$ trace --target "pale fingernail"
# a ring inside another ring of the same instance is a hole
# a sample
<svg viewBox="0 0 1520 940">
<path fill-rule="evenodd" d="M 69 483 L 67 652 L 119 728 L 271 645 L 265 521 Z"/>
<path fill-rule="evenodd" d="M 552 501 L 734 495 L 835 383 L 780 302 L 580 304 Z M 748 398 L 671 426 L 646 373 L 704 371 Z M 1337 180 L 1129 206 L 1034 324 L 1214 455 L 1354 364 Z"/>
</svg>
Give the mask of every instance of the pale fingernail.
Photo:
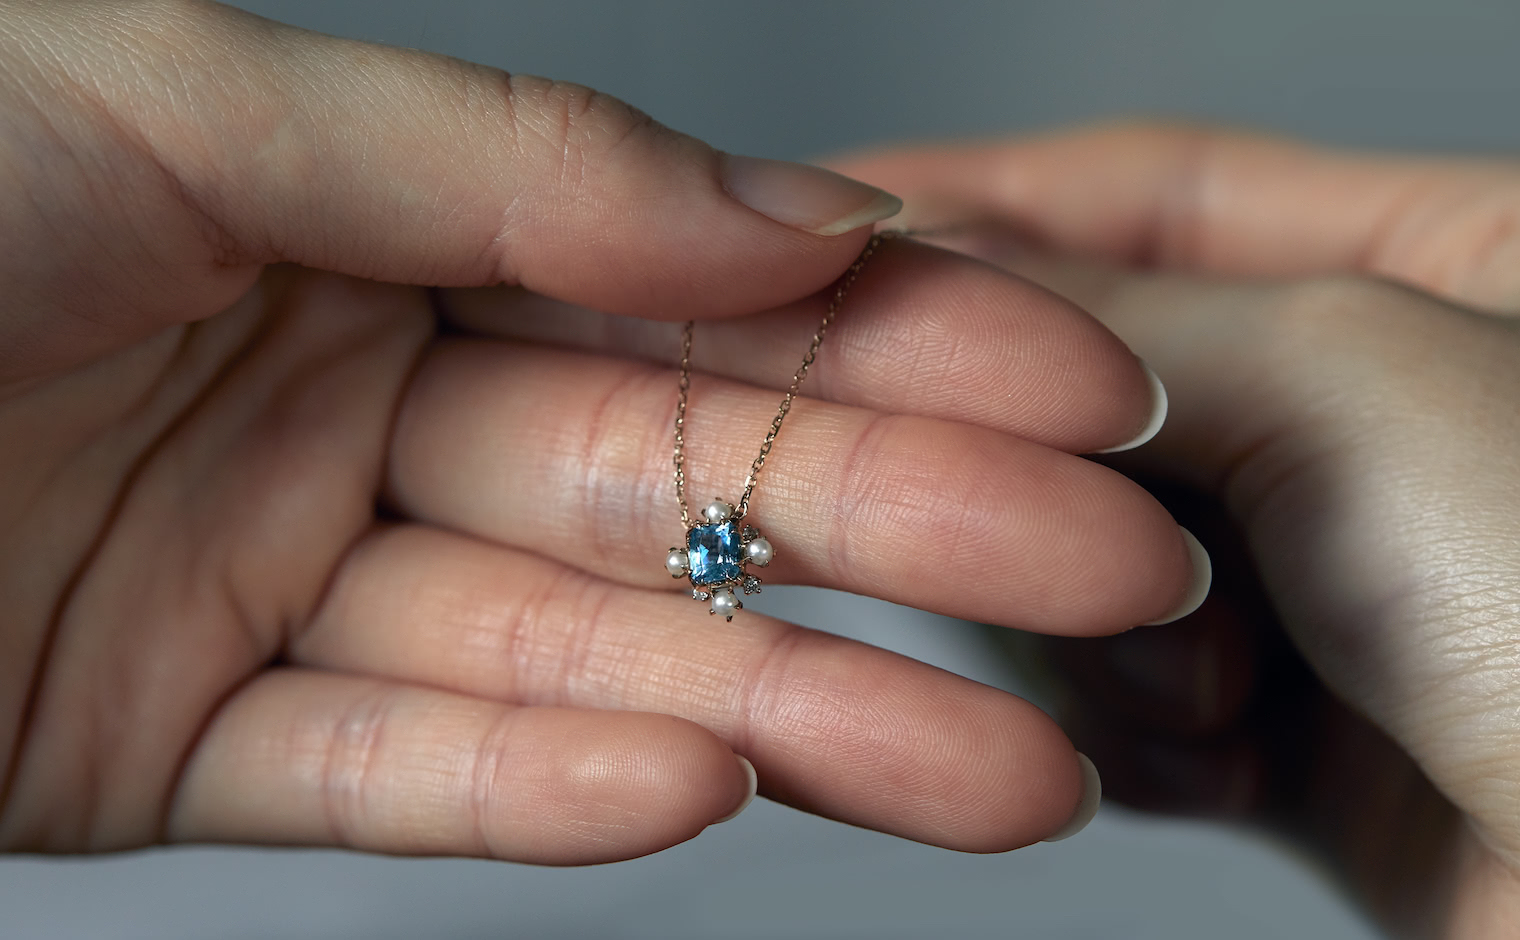
<svg viewBox="0 0 1520 940">
<path fill-rule="evenodd" d="M 756 796 L 758 788 L 758 778 L 756 770 L 752 763 L 741 755 L 735 755 L 747 777 L 748 785 L 747 793 L 735 808 L 728 814 L 714 821 L 714 824 L 726 822 L 735 818 L 747 808 Z"/>
<path fill-rule="evenodd" d="M 822 168 L 804 164 L 728 154 L 720 154 L 722 185 L 730 195 L 748 207 L 778 222 L 816 235 L 831 236 L 842 234 L 893 216 L 902 209 L 902 200 L 884 191 Z"/>
<path fill-rule="evenodd" d="M 1099 454 L 1110 454 L 1134 449 L 1150 441 L 1163 427 L 1168 411 L 1168 398 L 1166 390 L 1156 373 L 1145 363 L 1140 361 L 1147 377 L 1151 396 L 1152 408 L 1148 423 L 1134 438 L 1125 443 L 1095 452 Z"/>
<path fill-rule="evenodd" d="M 1207 597 L 1212 582 L 1212 564 L 1207 551 L 1192 533 L 1184 528 L 1180 528 L 1187 546 L 1192 570 L 1192 580 L 1189 592 L 1177 609 L 1167 616 L 1142 624 L 1142 626 L 1154 626 L 1172 622 L 1194 612 Z"/>
<path fill-rule="evenodd" d="M 1072 837 L 1085 828 L 1095 816 L 1100 806 L 1102 789 L 1100 776 L 1095 766 L 1087 756 L 1079 752 L 1077 756 L 1081 767 L 1083 791 L 1077 807 L 1072 816 L 1060 830 L 1043 840 L 1047 842 L 1057 842 Z"/>
</svg>

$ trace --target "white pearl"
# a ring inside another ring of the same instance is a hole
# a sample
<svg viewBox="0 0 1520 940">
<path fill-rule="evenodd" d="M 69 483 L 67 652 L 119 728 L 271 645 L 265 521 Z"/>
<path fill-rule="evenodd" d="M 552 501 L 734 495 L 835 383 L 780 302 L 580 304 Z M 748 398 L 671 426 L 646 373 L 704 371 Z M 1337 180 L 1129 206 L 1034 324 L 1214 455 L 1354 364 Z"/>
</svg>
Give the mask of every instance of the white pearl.
<svg viewBox="0 0 1520 940">
<path fill-rule="evenodd" d="M 677 549 L 672 549 L 668 554 L 666 564 L 667 570 L 673 577 L 677 577 L 686 572 L 688 563 L 688 557 L 686 552 Z"/>
<path fill-rule="evenodd" d="M 738 603 L 737 599 L 731 590 L 726 588 L 722 588 L 713 592 L 711 600 L 711 613 L 726 617 L 731 618 L 737 608 Z"/>
<path fill-rule="evenodd" d="M 703 509 L 703 515 L 709 524 L 717 524 L 725 521 L 733 514 L 733 507 L 721 500 L 715 500 Z"/>
<path fill-rule="evenodd" d="M 759 537 L 752 540 L 746 544 L 745 551 L 749 561 L 763 567 L 768 565 L 773 557 L 773 549 L 771 543 L 763 537 Z"/>
</svg>

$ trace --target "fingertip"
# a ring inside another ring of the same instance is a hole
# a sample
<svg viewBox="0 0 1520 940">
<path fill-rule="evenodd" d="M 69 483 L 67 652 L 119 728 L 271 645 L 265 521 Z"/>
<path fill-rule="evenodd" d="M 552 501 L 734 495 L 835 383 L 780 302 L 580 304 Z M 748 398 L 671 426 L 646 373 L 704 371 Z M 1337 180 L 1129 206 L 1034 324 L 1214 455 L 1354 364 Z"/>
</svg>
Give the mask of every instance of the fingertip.
<svg viewBox="0 0 1520 940">
<path fill-rule="evenodd" d="M 1212 564 L 1208 552 L 1197 538 L 1185 528 L 1179 527 L 1186 546 L 1192 573 L 1188 592 L 1178 606 L 1170 613 L 1158 619 L 1146 622 L 1141 626 L 1155 626 L 1173 622 L 1192 613 L 1200 607 L 1208 595 L 1212 580 Z"/>
<path fill-rule="evenodd" d="M 1076 807 L 1068 821 L 1057 831 L 1043 840 L 1045 842 L 1059 842 L 1074 836 L 1087 827 L 1096 815 L 1101 804 L 1102 786 L 1101 777 L 1092 761 L 1084 754 L 1077 752 L 1076 756 L 1081 770 L 1082 792 Z"/>
<path fill-rule="evenodd" d="M 702 724 L 682 716 L 657 713 L 644 713 L 621 712 L 622 719 L 638 728 L 639 737 L 629 757 L 637 755 L 641 770 L 619 788 L 620 798 L 629 808 L 635 807 L 652 832 L 662 832 L 669 846 L 694 837 L 707 827 L 736 818 L 752 802 L 758 789 L 758 774 L 748 759 L 731 751 L 723 739 Z"/>
<path fill-rule="evenodd" d="M 724 823 L 737 817 L 751 804 L 758 792 L 758 775 L 753 763 L 742 755 L 734 754 L 736 759 L 745 777 L 745 790 L 737 806 L 725 815 L 715 820 L 714 824 Z"/>
<path fill-rule="evenodd" d="M 1150 394 L 1151 408 L 1146 424 L 1132 439 L 1119 445 L 1096 451 L 1097 454 L 1113 454 L 1138 448 L 1153 439 L 1163 427 L 1169 410 L 1169 401 L 1166 389 L 1159 377 L 1148 364 L 1140 359 L 1140 364 L 1146 376 Z"/>
</svg>

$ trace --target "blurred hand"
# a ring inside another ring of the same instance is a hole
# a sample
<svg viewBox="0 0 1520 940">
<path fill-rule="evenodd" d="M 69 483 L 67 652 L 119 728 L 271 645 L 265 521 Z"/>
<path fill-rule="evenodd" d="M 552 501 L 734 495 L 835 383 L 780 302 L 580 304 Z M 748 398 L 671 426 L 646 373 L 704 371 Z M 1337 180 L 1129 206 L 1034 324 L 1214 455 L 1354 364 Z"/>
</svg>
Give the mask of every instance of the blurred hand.
<svg viewBox="0 0 1520 940">
<path fill-rule="evenodd" d="M 669 475 L 676 380 L 668 364 L 678 336 L 665 319 L 727 318 L 698 334 L 697 367 L 735 376 L 696 378 L 689 427 L 691 492 L 734 494 L 837 279 L 896 199 L 821 170 L 723 155 L 589 89 L 294 30 L 216 5 L 0 1 L 0 239 L 0 599 L 0 848 L 40 851 L 116 850 L 166 840 L 280 842 L 564 863 L 611 861 L 671 846 L 742 806 L 755 791 L 751 760 L 766 794 L 822 815 L 957 849 L 1007 850 L 1086 822 L 1096 802 L 1073 746 L 1046 716 L 1023 701 L 895 655 L 751 614 L 728 626 L 673 589 L 662 560 L 681 533 Z M 974 260 L 898 241 L 866 270 L 767 466 L 752 512 L 780 551 L 770 579 L 830 585 L 981 619 L 1063 634 L 1110 632 L 1192 607 L 1198 595 L 1188 541 L 1159 503 L 1118 473 L 1071 455 L 1136 440 L 1156 410 L 1145 370 L 1120 341 L 1068 302 Z M 536 333 L 581 352 L 522 341 Z"/>
<path fill-rule="evenodd" d="M 913 224 L 971 219 L 943 241 L 1044 283 L 1098 315 L 1156 369 L 1171 394 L 1170 420 L 1153 443 L 1118 465 L 1155 486 L 1215 555 L 1215 591 L 1194 617 L 1110 639 L 1042 644 L 1067 677 L 1073 735 L 1103 769 L 1111 793 L 1148 807 L 1247 815 L 1269 821 L 1326 853 L 1376 913 L 1402 932 L 1464 937 L 1512 937 L 1520 920 L 1520 316 L 1520 170 L 1513 163 L 1347 156 L 1265 139 L 1177 127 L 1117 126 L 991 146 L 909 149 L 840 161 L 836 168 L 904 195 Z M 1283 652 L 1276 619 L 1320 683 Z"/>
</svg>

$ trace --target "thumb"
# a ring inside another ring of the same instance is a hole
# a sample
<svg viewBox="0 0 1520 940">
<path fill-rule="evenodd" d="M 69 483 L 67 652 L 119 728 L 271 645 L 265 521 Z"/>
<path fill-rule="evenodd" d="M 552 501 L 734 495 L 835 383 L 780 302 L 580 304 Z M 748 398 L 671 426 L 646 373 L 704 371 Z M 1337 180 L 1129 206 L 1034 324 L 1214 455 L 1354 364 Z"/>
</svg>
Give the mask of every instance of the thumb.
<svg viewBox="0 0 1520 940">
<path fill-rule="evenodd" d="M 583 87 L 503 72 L 435 55 L 318 35 L 210 3 L 62 3 L 23 6 L 0 42 L 0 65 L 17 79 L 0 100 L 17 131 L 0 150 L 0 166 L 12 179 L 2 277 L 29 288 L 43 328 L 62 312 L 115 334 L 205 315 L 242 293 L 263 263 L 285 261 L 388 281 L 442 286 L 510 282 L 575 303 L 612 312 L 672 319 L 750 312 L 823 288 L 847 266 L 868 236 L 863 228 L 898 211 L 899 201 L 880 190 L 815 167 L 721 154 L 702 142 L 667 129 L 627 104 Z"/>
</svg>

